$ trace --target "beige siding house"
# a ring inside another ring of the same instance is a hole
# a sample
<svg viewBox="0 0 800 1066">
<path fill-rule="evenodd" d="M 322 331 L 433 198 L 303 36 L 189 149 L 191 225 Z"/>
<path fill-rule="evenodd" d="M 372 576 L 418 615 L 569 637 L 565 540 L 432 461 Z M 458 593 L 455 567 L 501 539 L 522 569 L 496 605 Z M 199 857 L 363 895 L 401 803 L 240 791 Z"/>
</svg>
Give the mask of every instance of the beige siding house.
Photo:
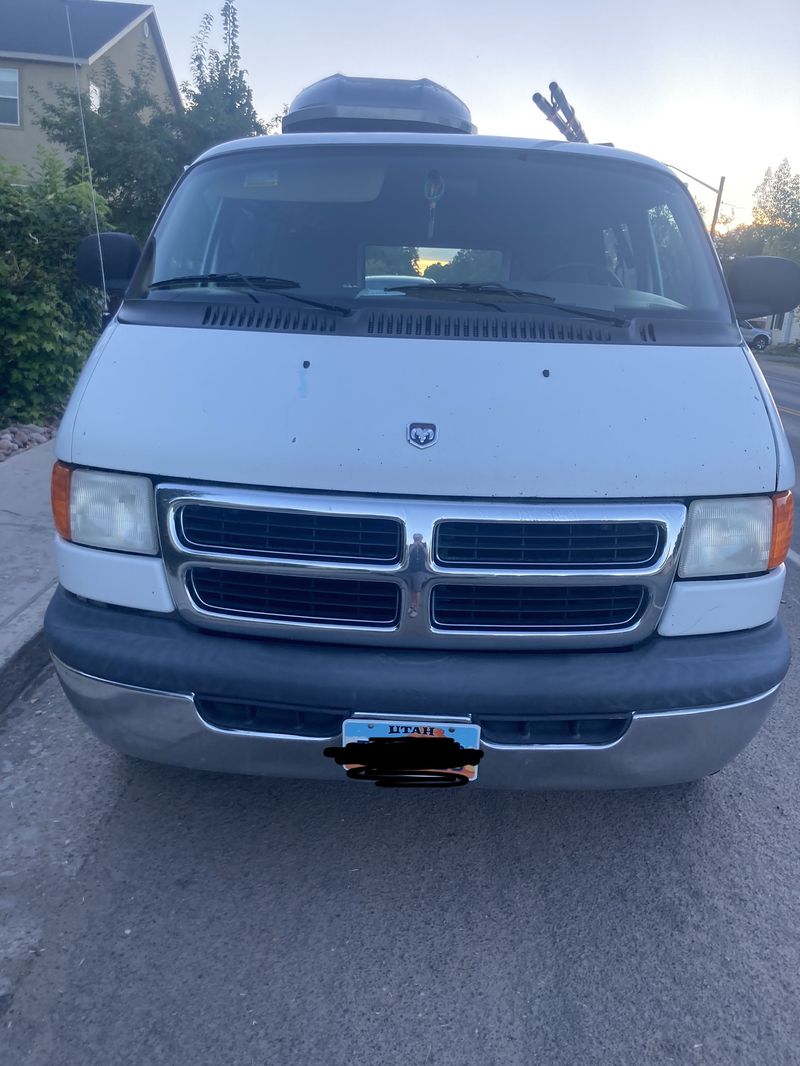
<svg viewBox="0 0 800 1066">
<path fill-rule="evenodd" d="M 767 328 L 771 328 L 773 344 L 785 344 L 800 341 L 800 307 L 793 312 L 776 315 L 767 321 Z"/>
<path fill-rule="evenodd" d="M 48 142 L 36 122 L 36 93 L 47 99 L 53 99 L 53 84 L 76 85 L 69 31 L 71 27 L 80 84 L 97 105 L 101 91 L 103 66 L 111 60 L 123 82 L 137 66 L 142 50 L 155 60 L 152 89 L 166 107 L 182 108 L 179 91 L 152 6 L 107 0 L 16 0 L 4 6 L 0 26 L 0 158 L 9 163 L 24 166 L 33 161 L 37 148 Z"/>
</svg>

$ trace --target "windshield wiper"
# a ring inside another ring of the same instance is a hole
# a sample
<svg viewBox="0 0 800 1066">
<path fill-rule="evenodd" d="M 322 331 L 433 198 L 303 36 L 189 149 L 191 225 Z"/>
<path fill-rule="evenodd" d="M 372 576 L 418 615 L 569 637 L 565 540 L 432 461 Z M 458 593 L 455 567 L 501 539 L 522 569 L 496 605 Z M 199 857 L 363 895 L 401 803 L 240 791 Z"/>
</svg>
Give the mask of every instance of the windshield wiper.
<svg viewBox="0 0 800 1066">
<path fill-rule="evenodd" d="M 407 295 L 418 295 L 422 293 L 427 296 L 443 296 L 463 294 L 468 297 L 477 296 L 508 295 L 511 291 L 493 283 L 438 283 L 434 285 L 423 285 L 416 283 L 383 288 L 385 292 L 401 292 Z M 505 308 L 496 303 L 483 300 L 475 301 L 504 312 Z"/>
<path fill-rule="evenodd" d="M 434 285 L 423 285 L 413 284 L 394 287 L 385 291 L 399 291 L 409 295 L 429 297 L 440 295 L 445 296 L 462 293 L 468 295 L 506 296 L 517 302 L 546 304 L 547 308 L 599 321 L 622 326 L 628 324 L 629 320 L 623 317 L 597 309 L 579 307 L 559 302 L 552 296 L 532 291 L 507 287 L 497 283 L 438 283 Z"/>
<path fill-rule="evenodd" d="M 151 283 L 149 289 L 162 289 L 175 288 L 195 284 L 212 284 L 230 288 L 243 288 L 249 290 L 247 294 L 255 302 L 261 302 L 254 293 L 258 291 L 273 292 L 290 300 L 343 315 L 352 314 L 350 309 L 339 305 L 311 299 L 311 298 L 289 293 L 283 290 L 300 288 L 300 284 L 294 280 L 285 278 L 262 275 L 245 275 L 239 272 L 228 272 L 197 275 L 176 276 Z"/>
<path fill-rule="evenodd" d="M 473 283 L 444 283 L 438 282 L 434 285 L 428 285 L 422 286 L 415 283 L 389 288 L 385 291 L 401 291 L 407 293 L 417 293 L 421 289 L 427 294 L 435 296 L 438 292 L 445 293 L 457 293 L 499 295 L 534 298 L 543 302 L 554 302 L 554 298 L 545 294 L 510 288 L 498 283 L 491 282 Z"/>
<path fill-rule="evenodd" d="M 290 279 L 267 276 L 248 276 L 238 272 L 225 272 L 178 276 L 150 283 L 149 288 L 154 289 L 177 287 L 183 285 L 209 283 L 224 285 L 236 285 L 245 283 L 253 287 L 263 287 L 277 290 L 285 288 L 299 288 L 299 283 Z"/>
</svg>

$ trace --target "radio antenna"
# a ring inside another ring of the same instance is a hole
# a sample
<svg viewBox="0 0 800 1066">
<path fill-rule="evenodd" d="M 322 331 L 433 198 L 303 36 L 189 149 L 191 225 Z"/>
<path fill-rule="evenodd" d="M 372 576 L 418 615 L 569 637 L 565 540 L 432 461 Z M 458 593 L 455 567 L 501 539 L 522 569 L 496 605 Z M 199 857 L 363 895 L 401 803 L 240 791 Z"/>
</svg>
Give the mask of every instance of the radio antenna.
<svg viewBox="0 0 800 1066">
<path fill-rule="evenodd" d="M 104 313 L 108 314 L 108 296 L 106 282 L 106 278 L 96 199 L 88 143 L 79 72 L 75 49 L 70 13 L 69 0 L 65 0 L 65 9 L 70 46 L 76 85 L 76 90 L 84 147 L 85 157 L 90 188 L 92 208 L 97 239 L 102 284 L 103 306 Z"/>
</svg>

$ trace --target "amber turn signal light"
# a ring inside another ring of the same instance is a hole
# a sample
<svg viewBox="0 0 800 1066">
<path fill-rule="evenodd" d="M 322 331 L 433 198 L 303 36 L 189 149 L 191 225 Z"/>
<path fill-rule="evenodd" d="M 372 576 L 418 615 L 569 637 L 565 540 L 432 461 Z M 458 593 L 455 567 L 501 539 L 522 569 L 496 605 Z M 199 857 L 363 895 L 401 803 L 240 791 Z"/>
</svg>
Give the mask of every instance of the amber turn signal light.
<svg viewBox="0 0 800 1066">
<path fill-rule="evenodd" d="M 58 461 L 53 466 L 51 481 L 51 505 L 55 527 L 59 535 L 66 540 L 71 540 L 70 517 L 70 491 L 72 468 Z"/>
<path fill-rule="evenodd" d="M 771 545 L 768 568 L 772 569 L 780 565 L 785 561 L 791 545 L 793 530 L 793 495 L 791 490 L 772 496 L 773 513 Z"/>
</svg>

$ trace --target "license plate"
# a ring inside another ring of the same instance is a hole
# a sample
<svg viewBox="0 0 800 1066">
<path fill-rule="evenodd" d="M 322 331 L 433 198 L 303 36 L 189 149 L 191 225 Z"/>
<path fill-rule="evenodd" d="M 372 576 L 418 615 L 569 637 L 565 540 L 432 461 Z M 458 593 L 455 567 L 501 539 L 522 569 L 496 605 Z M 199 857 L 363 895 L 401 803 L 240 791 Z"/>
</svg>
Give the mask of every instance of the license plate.
<svg viewBox="0 0 800 1066">
<path fill-rule="evenodd" d="M 375 781 L 380 784 L 401 786 L 416 785 L 460 785 L 476 780 L 479 761 L 483 754 L 480 749 L 480 726 L 475 724 L 421 719 L 359 719 L 347 719 L 343 724 L 341 749 L 329 749 L 330 753 L 351 777 Z M 359 757 L 363 748 L 363 761 Z"/>
</svg>

